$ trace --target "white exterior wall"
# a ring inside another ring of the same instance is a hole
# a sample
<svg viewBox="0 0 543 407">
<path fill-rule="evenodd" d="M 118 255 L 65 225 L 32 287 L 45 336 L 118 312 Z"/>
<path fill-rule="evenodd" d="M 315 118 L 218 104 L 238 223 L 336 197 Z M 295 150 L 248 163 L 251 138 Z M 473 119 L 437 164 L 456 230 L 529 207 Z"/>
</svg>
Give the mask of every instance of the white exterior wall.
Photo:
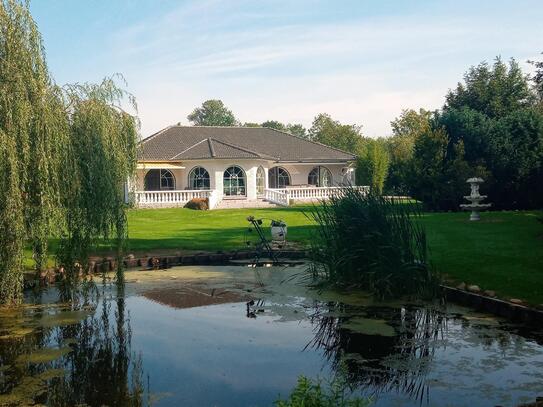
<svg viewBox="0 0 543 407">
<path fill-rule="evenodd" d="M 303 185 L 307 185 L 309 172 L 319 164 L 304 164 L 276 163 L 271 161 L 259 160 L 246 160 L 238 159 L 234 160 L 218 159 L 210 159 L 212 160 L 188 161 L 183 162 L 183 169 L 169 169 L 175 177 L 176 184 L 176 190 L 184 190 L 188 188 L 188 177 L 191 170 L 196 166 L 200 166 L 206 169 L 210 175 L 210 188 L 218 190 L 222 195 L 223 187 L 223 175 L 225 170 L 229 167 L 234 165 L 240 167 L 245 171 L 246 179 L 246 191 L 248 200 L 253 200 L 257 199 L 256 185 L 256 175 L 258 167 L 261 166 L 265 169 L 265 185 L 269 186 L 268 177 L 268 173 L 269 169 L 275 166 L 279 166 L 287 170 L 290 174 L 292 186 Z M 344 171 L 348 164 L 320 164 L 330 170 L 332 174 L 333 186 L 339 185 L 343 181 Z M 135 184 L 136 190 L 144 191 L 144 177 L 149 169 L 137 169 L 137 178 Z M 153 168 L 159 168 L 155 164 Z"/>
<path fill-rule="evenodd" d="M 308 176 L 312 169 L 319 165 L 316 164 L 273 164 L 279 166 L 285 169 L 289 172 L 291 179 L 291 185 L 295 186 L 298 185 L 308 185 Z M 328 168 L 332 174 L 333 186 L 339 185 L 343 179 L 343 174 L 342 169 L 346 167 L 346 164 L 321 164 L 320 166 Z"/>
</svg>

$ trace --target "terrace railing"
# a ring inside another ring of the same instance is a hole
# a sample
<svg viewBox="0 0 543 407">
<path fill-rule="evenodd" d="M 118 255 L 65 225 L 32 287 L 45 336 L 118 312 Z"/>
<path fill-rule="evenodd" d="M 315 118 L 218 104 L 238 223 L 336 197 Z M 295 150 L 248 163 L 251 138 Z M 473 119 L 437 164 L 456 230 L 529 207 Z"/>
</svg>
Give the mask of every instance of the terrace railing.
<svg viewBox="0 0 543 407">
<path fill-rule="evenodd" d="M 210 190 L 169 190 L 167 191 L 135 191 L 134 194 L 135 202 L 136 206 L 141 207 L 180 206 L 195 198 L 210 198 L 212 191 Z"/>
<path fill-rule="evenodd" d="M 289 199 L 288 194 L 284 191 L 286 190 L 274 189 L 265 189 L 264 192 L 264 199 L 272 203 L 283 206 L 288 206 L 289 204 Z"/>
<path fill-rule="evenodd" d="M 341 192 L 345 187 L 337 186 L 339 187 L 291 187 L 279 189 L 265 189 L 265 199 L 271 202 L 281 204 L 288 205 L 290 201 L 306 202 L 320 200 L 325 200 Z M 366 193 L 370 191 L 368 186 L 355 186 L 354 188 Z"/>
<path fill-rule="evenodd" d="M 147 208 L 158 207 L 169 207 L 182 206 L 194 198 L 207 198 L 209 203 L 209 208 L 214 209 L 219 205 L 223 197 L 221 193 L 217 190 L 171 190 L 169 191 L 134 191 L 134 202 L 137 207 Z M 328 199 L 341 191 L 345 187 L 290 187 L 278 189 L 267 188 L 264 190 L 263 199 L 280 206 L 288 206 L 293 202 L 308 202 Z M 365 192 L 369 192 L 369 187 L 365 186 L 352 187 Z"/>
</svg>

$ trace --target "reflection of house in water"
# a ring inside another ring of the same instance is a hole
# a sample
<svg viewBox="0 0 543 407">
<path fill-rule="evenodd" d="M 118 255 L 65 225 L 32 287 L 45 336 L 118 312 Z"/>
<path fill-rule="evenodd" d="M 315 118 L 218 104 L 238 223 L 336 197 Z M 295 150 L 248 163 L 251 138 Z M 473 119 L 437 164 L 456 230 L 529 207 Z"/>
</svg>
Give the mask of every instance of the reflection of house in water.
<svg viewBox="0 0 543 407">
<path fill-rule="evenodd" d="M 329 303 L 318 307 L 317 311 L 312 317 L 312 321 L 315 325 L 315 337 L 307 347 L 323 349 L 326 357 L 331 361 L 335 370 L 344 374 L 350 385 L 376 393 L 386 392 L 394 390 L 408 394 L 411 398 L 423 400 L 427 395 L 428 388 L 424 380 L 434 353 L 434 347 L 440 336 L 444 320 L 440 313 L 431 309 L 409 308 L 385 308 L 371 307 L 363 309 L 336 303 Z M 361 314 L 365 320 L 373 320 L 390 328 L 381 332 L 375 329 L 371 332 L 346 327 L 352 319 L 358 318 Z M 337 313 L 346 315 L 339 317 Z"/>
</svg>

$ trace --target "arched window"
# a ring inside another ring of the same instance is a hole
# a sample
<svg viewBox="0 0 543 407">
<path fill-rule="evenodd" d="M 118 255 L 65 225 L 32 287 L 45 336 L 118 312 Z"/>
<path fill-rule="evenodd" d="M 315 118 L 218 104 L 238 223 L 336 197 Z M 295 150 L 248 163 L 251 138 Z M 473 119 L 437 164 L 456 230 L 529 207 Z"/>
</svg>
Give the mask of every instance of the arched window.
<svg viewBox="0 0 543 407">
<path fill-rule="evenodd" d="M 257 195 L 260 196 L 264 194 L 265 184 L 265 172 L 264 168 L 261 166 L 257 168 L 256 177 L 256 187 Z"/>
<path fill-rule="evenodd" d="M 197 166 L 192 169 L 189 174 L 189 189 L 194 190 L 210 190 L 210 177 L 208 172 L 204 167 Z"/>
<path fill-rule="evenodd" d="M 231 166 L 225 170 L 223 177 L 223 192 L 225 196 L 246 196 L 246 180 L 244 171 L 240 167 L 236 166 Z"/>
<path fill-rule="evenodd" d="M 169 190 L 175 190 L 175 177 L 171 171 L 166 169 L 150 169 L 146 174 L 144 180 L 144 190 L 148 191 Z"/>
<path fill-rule="evenodd" d="M 281 167 L 274 167 L 269 170 L 269 188 L 284 188 L 290 185 L 290 175 L 287 170 Z"/>
<path fill-rule="evenodd" d="M 310 172 L 308 176 L 308 184 L 317 186 L 318 187 L 327 187 L 332 186 L 332 175 L 329 169 L 325 167 L 319 166 L 314 168 Z"/>
</svg>

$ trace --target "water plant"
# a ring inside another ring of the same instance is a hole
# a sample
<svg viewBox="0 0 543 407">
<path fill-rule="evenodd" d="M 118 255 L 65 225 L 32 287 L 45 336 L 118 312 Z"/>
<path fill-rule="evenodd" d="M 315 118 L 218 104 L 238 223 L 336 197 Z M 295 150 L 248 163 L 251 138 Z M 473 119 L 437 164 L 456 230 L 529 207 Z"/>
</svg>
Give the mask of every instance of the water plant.
<svg viewBox="0 0 543 407">
<path fill-rule="evenodd" d="M 374 194 L 367 194 L 354 188 L 347 188 L 342 192 L 312 209 L 308 215 L 317 225 L 311 249 L 312 262 L 309 269 L 317 285 L 322 286 L 334 286 L 340 288 L 355 288 L 367 290 L 382 299 L 406 296 L 420 298 L 437 296 L 439 279 L 435 271 L 428 262 L 428 252 L 425 229 L 415 220 L 419 214 L 417 205 Z"/>
<path fill-rule="evenodd" d="M 350 397 L 347 382 L 338 376 L 333 379 L 325 386 L 320 380 L 314 381 L 302 375 L 298 379 L 296 387 L 293 389 L 288 399 L 284 400 L 279 400 L 275 402 L 276 407 L 365 407 L 371 405 L 371 400 L 366 398 L 354 397 Z"/>
</svg>

